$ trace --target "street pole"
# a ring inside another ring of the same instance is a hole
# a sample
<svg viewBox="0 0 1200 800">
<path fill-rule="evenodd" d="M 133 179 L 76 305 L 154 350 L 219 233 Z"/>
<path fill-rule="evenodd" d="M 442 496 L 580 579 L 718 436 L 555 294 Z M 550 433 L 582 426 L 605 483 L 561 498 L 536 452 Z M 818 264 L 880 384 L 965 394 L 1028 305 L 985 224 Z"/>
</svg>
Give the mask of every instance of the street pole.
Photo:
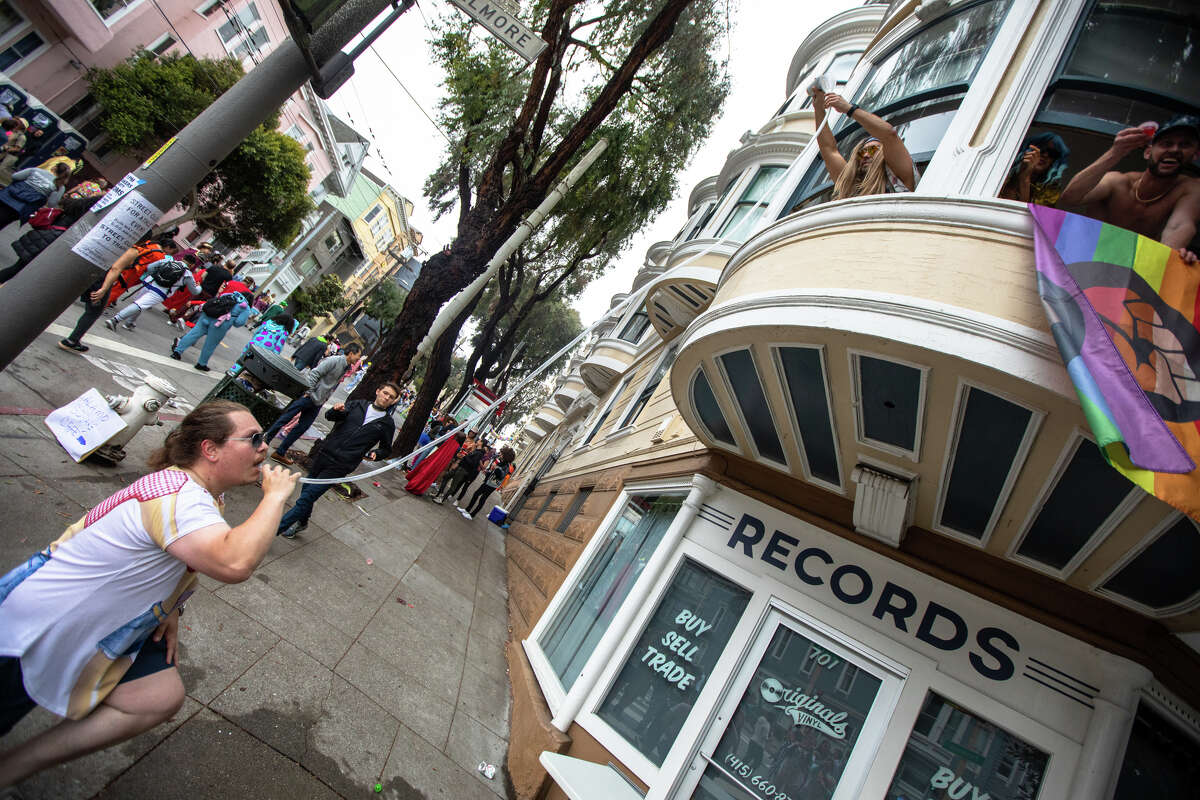
<svg viewBox="0 0 1200 800">
<path fill-rule="evenodd" d="M 286 39 L 266 58 L 184 128 L 167 148 L 131 174 L 146 182 L 136 187 L 146 202 L 165 213 L 175 206 L 183 197 L 312 76 L 306 56 L 292 39 Z M 97 213 L 89 213 L 72 226 L 0 290 L 0 371 L 6 367 L 105 271 L 109 265 L 97 266 L 71 249 L 108 214 L 122 205 L 119 200 Z M 317 64 L 325 65 L 340 54 L 341 48 L 392 2 L 388 0 L 351 0 L 313 35 L 309 46 Z M 412 5 L 411 1 L 403 4 L 404 11 Z"/>
</svg>

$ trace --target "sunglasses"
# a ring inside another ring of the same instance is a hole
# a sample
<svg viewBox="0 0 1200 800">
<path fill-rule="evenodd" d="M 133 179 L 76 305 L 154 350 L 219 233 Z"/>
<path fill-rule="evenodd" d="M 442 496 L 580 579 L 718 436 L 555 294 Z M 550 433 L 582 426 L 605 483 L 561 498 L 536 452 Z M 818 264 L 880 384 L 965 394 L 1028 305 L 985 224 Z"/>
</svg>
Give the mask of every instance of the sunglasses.
<svg viewBox="0 0 1200 800">
<path fill-rule="evenodd" d="M 264 444 L 265 438 L 263 431 L 259 431 L 248 437 L 230 437 L 230 440 L 235 441 L 247 441 L 251 443 L 252 448 L 257 450 L 259 448 Z"/>
<path fill-rule="evenodd" d="M 879 152 L 881 149 L 881 144 L 873 142 L 871 143 L 865 144 L 860 152 L 864 154 L 873 154 Z"/>
</svg>

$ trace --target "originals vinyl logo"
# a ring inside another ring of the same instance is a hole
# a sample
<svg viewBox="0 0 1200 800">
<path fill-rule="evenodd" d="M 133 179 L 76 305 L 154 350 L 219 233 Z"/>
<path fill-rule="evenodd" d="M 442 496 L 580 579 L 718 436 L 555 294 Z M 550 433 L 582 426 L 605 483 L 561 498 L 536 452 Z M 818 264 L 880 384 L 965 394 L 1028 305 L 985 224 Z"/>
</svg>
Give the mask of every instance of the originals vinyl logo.
<svg viewBox="0 0 1200 800">
<path fill-rule="evenodd" d="M 796 689 L 786 689 L 781 682 L 773 678 L 765 678 L 760 685 L 760 694 L 767 703 L 782 711 L 793 720 L 793 725 L 801 725 L 811 727 L 835 739 L 843 739 L 845 735 L 847 713 L 829 708 L 819 701 L 820 696 L 816 694 L 810 696 Z"/>
</svg>

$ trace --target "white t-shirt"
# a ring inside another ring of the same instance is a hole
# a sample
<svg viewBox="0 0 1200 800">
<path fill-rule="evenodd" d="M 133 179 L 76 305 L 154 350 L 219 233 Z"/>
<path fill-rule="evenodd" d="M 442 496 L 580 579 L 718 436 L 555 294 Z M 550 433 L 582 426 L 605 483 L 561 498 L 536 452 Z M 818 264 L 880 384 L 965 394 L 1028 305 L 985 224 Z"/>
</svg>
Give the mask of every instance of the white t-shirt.
<svg viewBox="0 0 1200 800">
<path fill-rule="evenodd" d="M 220 502 L 185 472 L 171 467 L 144 477 L 101 502 L 44 550 L 0 579 L 0 655 L 20 657 L 26 691 L 36 703 L 59 715 L 78 720 L 88 714 L 114 688 L 154 629 L 191 594 L 197 576 L 183 562 L 166 552 L 166 547 L 189 533 L 222 522 Z"/>
<path fill-rule="evenodd" d="M 380 410 L 375 407 L 374 404 L 370 404 L 367 409 L 364 416 L 363 425 L 368 424 L 375 420 L 380 418 L 386 414 L 386 410 Z"/>
</svg>

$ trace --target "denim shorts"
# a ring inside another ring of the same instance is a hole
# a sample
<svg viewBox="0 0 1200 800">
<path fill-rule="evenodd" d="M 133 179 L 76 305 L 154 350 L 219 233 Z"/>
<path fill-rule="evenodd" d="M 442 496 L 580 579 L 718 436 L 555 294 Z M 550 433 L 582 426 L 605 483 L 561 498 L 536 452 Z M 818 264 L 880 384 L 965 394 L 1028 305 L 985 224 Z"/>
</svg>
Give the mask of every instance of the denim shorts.
<svg viewBox="0 0 1200 800">
<path fill-rule="evenodd" d="M 28 713 L 37 705 L 26 692 L 19 657 L 0 657 L 0 737 L 5 735 Z M 119 684 L 138 679 L 175 666 L 166 662 L 167 643 L 165 635 L 159 643 L 148 638 L 140 650 L 137 658 L 120 680 Z"/>
</svg>

